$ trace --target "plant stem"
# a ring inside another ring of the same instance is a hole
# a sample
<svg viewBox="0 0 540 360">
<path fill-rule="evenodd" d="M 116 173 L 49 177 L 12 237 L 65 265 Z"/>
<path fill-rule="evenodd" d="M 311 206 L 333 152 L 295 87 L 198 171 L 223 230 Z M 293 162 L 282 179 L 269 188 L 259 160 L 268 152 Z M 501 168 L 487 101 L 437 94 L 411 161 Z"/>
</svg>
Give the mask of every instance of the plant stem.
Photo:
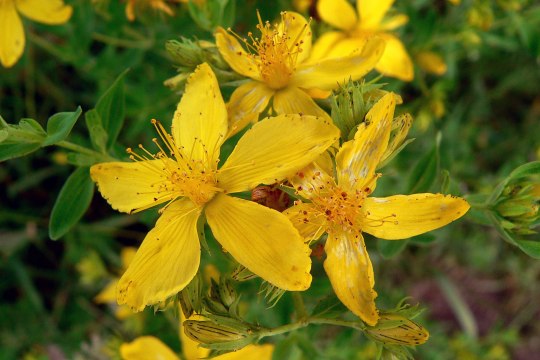
<svg viewBox="0 0 540 360">
<path fill-rule="evenodd" d="M 362 322 L 358 321 L 348 321 L 336 319 L 332 319 L 312 317 L 312 318 L 307 317 L 294 323 L 284 325 L 271 329 L 265 329 L 261 330 L 259 334 L 261 338 L 263 337 L 279 335 L 285 333 L 297 330 L 298 329 L 306 327 L 312 324 L 322 324 L 338 326 L 348 327 L 363 331 L 365 330 L 365 326 Z"/>
<path fill-rule="evenodd" d="M 293 292 L 291 293 L 297 318 L 298 321 L 302 321 L 304 319 L 308 318 L 308 316 L 303 299 L 300 292 Z"/>
<path fill-rule="evenodd" d="M 56 144 L 56 145 L 73 151 L 91 156 L 101 161 L 115 161 L 116 159 L 107 154 L 103 154 L 93 150 L 71 142 L 63 140 L 57 143 Z"/>
</svg>

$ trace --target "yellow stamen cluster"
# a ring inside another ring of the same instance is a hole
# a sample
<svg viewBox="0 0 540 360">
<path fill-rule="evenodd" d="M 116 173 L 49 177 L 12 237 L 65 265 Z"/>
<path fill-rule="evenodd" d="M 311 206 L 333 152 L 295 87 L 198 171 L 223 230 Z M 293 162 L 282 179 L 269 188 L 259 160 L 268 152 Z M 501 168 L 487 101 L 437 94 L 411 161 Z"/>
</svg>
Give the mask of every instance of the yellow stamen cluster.
<svg viewBox="0 0 540 360">
<path fill-rule="evenodd" d="M 326 216 L 327 223 L 333 226 L 339 226 L 345 229 L 354 228 L 358 229 L 360 226 L 359 221 L 361 221 L 363 213 L 362 207 L 366 195 L 363 191 L 347 192 L 337 187 L 331 187 L 327 195 L 322 197 L 317 197 L 313 199 L 313 203 L 320 213 Z"/>
<path fill-rule="evenodd" d="M 217 170 L 211 166 L 211 162 L 192 158 L 191 151 L 187 152 L 185 148 L 176 146 L 174 139 L 164 128 L 158 121 L 153 119 L 152 122 L 160 138 L 151 139 L 160 151 L 152 153 L 146 149 L 143 145 L 139 144 L 139 148 L 143 154 L 138 154 L 130 148 L 126 150 L 133 161 L 139 161 L 146 166 L 156 174 L 156 182 L 150 186 L 155 189 L 154 194 L 155 194 L 154 201 L 158 201 L 173 194 L 170 203 L 180 197 L 188 197 L 196 204 L 201 205 L 207 202 L 218 192 L 223 191 L 216 186 L 217 183 L 216 178 Z M 147 161 L 149 160 L 161 160 L 159 161 Z M 160 145 L 160 140 L 164 145 Z M 161 209 L 162 212 L 166 207 Z M 140 211 L 144 209 L 136 209 Z"/>
<path fill-rule="evenodd" d="M 280 29 L 279 25 L 272 25 L 269 21 L 264 22 L 258 13 L 259 23 L 256 28 L 261 32 L 260 38 L 253 36 L 253 33 L 249 32 L 248 36 L 251 42 L 244 38 L 239 39 L 246 45 L 249 55 L 254 59 L 257 64 L 261 77 L 268 86 L 273 89 L 281 89 L 287 86 L 296 68 L 298 56 L 302 51 L 303 40 L 301 39 L 306 31 L 311 31 L 307 23 L 294 39 L 284 29 Z M 287 12 L 281 12 L 282 24 L 286 24 Z"/>
</svg>

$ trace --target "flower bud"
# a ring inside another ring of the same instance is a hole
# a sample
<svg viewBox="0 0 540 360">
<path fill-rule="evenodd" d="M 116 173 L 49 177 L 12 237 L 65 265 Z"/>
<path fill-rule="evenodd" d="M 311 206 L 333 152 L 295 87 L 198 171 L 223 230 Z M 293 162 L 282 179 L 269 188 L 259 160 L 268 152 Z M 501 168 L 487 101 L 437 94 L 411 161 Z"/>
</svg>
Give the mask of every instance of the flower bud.
<svg viewBox="0 0 540 360">
<path fill-rule="evenodd" d="M 429 337 L 428 331 L 423 327 L 403 316 L 398 314 L 381 314 L 377 325 L 372 327 L 367 327 L 366 334 L 374 340 L 382 343 L 386 345 L 400 345 L 413 346 L 425 343 Z"/>
<path fill-rule="evenodd" d="M 531 228 L 540 220 L 540 181 L 525 180 L 517 183 L 509 185 L 504 189 L 495 206 L 495 210 L 504 220 L 501 225 L 512 232 L 523 235 L 535 233 Z"/>
</svg>

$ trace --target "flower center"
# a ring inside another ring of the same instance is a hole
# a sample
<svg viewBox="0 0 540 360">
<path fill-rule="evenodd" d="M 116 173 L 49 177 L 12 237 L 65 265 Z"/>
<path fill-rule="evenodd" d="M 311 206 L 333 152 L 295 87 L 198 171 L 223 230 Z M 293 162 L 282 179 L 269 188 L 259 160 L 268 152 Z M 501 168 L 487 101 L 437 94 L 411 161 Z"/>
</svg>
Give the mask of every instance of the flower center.
<svg viewBox="0 0 540 360">
<path fill-rule="evenodd" d="M 363 217 L 363 203 L 368 193 L 363 191 L 348 192 L 338 187 L 332 187 L 325 196 L 317 197 L 313 198 L 313 203 L 320 213 L 326 217 L 326 220 L 329 227 L 338 226 L 345 230 L 354 229 L 358 231 L 361 229 L 361 220 Z"/>
<path fill-rule="evenodd" d="M 157 138 L 152 139 L 160 151 L 152 153 L 139 144 L 138 148 L 142 150 L 143 154 L 138 154 L 130 148 L 126 149 L 133 161 L 139 161 L 156 174 L 156 182 L 150 186 L 155 189 L 155 201 L 165 198 L 171 199 L 167 205 L 159 211 L 162 211 L 173 201 L 181 197 L 187 197 L 197 205 L 202 205 L 211 200 L 216 193 L 224 190 L 217 187 L 217 182 L 216 178 L 217 170 L 217 165 L 210 162 L 198 159 L 193 159 L 183 146 L 177 146 L 172 136 L 166 132 L 162 125 L 157 120 L 151 120 L 156 129 L 164 146 L 162 146 Z"/>
<path fill-rule="evenodd" d="M 281 89 L 287 86 L 296 68 L 297 59 L 299 54 L 302 50 L 303 40 L 301 40 L 305 31 L 309 31 L 307 23 L 298 34 L 291 34 L 287 33 L 284 25 L 286 22 L 287 13 L 282 11 L 281 16 L 282 19 L 281 24 L 271 24 L 267 21 L 263 23 L 259 13 L 258 15 L 259 23 L 256 28 L 261 32 L 260 38 L 256 37 L 250 32 L 248 36 L 251 40 L 252 44 L 247 43 L 247 39 L 242 39 L 247 46 L 249 54 L 254 59 L 257 64 L 260 74 L 267 86 L 273 89 Z"/>
</svg>

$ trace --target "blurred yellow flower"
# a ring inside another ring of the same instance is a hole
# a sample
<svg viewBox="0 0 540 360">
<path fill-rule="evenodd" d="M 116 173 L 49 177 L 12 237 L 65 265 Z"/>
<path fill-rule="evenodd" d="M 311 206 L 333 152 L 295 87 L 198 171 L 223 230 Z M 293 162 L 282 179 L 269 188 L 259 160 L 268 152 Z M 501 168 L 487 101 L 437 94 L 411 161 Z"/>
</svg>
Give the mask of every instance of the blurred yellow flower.
<svg viewBox="0 0 540 360">
<path fill-rule="evenodd" d="M 357 0 L 356 11 L 347 0 L 318 0 L 317 9 L 321 19 L 340 30 L 328 32 L 321 36 L 314 45 L 310 59 L 315 60 L 338 56 L 348 55 L 363 48 L 370 37 L 377 35 L 387 43 L 383 54 L 375 67 L 377 71 L 384 75 L 397 78 L 404 81 L 411 81 L 414 76 L 413 64 L 401 40 L 389 31 L 405 24 L 409 20 L 406 15 L 401 14 L 384 18 L 387 12 L 393 4 L 394 0 L 373 1 L 369 0 Z"/>
<path fill-rule="evenodd" d="M 307 62 L 312 43 L 312 32 L 309 24 L 303 16 L 294 12 L 281 12 L 281 23 L 273 25 L 260 19 L 257 28 L 261 33 L 259 37 L 249 33 L 250 43 L 245 39 L 241 39 L 248 50 L 245 50 L 235 36 L 221 28 L 216 31 L 216 43 L 221 54 L 234 71 L 251 79 L 234 91 L 227 106 L 230 124 L 230 135 L 244 128 L 249 122 L 257 120 L 259 115 L 269 105 L 271 98 L 274 114 L 303 114 L 329 117 L 313 100 L 312 97 L 327 97 L 332 89 L 338 88 L 338 83 L 351 79 L 356 80 L 368 73 L 375 65 L 384 50 L 384 42 L 374 37 L 367 37 L 359 52 L 353 55 L 348 54 L 313 62 Z"/>
<path fill-rule="evenodd" d="M 68 21 L 72 14 L 72 7 L 64 4 L 63 0 L 0 0 L 0 61 L 4 67 L 8 68 L 14 65 L 20 58 L 24 52 L 25 40 L 25 36 L 22 22 L 19 13 L 24 16 L 32 20 L 49 25 L 55 25 L 62 24 Z"/>
<path fill-rule="evenodd" d="M 447 70 L 447 66 L 441 56 L 431 51 L 423 51 L 416 54 L 415 59 L 420 68 L 429 73 L 437 75 L 443 75 Z"/>
<path fill-rule="evenodd" d="M 369 325 L 375 325 L 379 318 L 375 304 L 374 277 L 372 265 L 365 246 L 362 231 L 380 238 L 389 240 L 404 239 L 441 227 L 463 216 L 470 207 L 464 199 L 448 195 L 432 194 L 397 195 L 383 198 L 367 197 L 374 191 L 379 175 L 375 171 L 388 146 L 396 100 L 396 94 L 388 93 L 379 100 L 366 115 L 366 125 L 360 126 L 353 140 L 343 143 L 335 158 L 335 179 L 332 175 L 334 171 L 314 163 L 299 172 L 290 180 L 298 194 L 311 202 L 298 202 L 284 212 L 290 219 L 307 241 L 318 239 L 324 232 L 328 234 L 325 247 L 327 258 L 323 264 L 338 298 L 354 313 Z"/>
<path fill-rule="evenodd" d="M 225 163 L 218 169 L 220 149 L 227 135 L 227 112 L 216 77 L 208 64 L 202 63 L 189 78 L 184 94 L 174 115 L 171 136 L 158 121 L 152 120 L 162 141 L 153 140 L 160 150 L 154 155 L 140 145 L 140 154 L 128 148 L 134 162 L 114 162 L 97 164 L 91 167 L 90 174 L 104 197 L 117 210 L 129 213 L 137 212 L 165 203 L 155 227 L 147 235 L 129 267 L 120 280 L 117 289 L 118 302 L 139 311 L 148 305 L 157 303 L 182 290 L 195 276 L 200 263 L 199 218 L 203 213 L 216 239 L 237 261 L 274 286 L 287 290 L 306 290 L 311 283 L 309 249 L 288 219 L 281 213 L 258 204 L 228 195 L 249 190 L 262 183 L 267 184 L 282 180 L 309 164 L 339 138 L 339 131 L 332 123 L 313 116 L 283 115 L 261 121 L 244 134 Z"/>
<path fill-rule="evenodd" d="M 159 339 L 152 336 L 142 336 L 129 343 L 121 344 L 120 351 L 123 360 L 146 360 L 150 359 L 171 360 L 191 360 L 204 359 L 208 357 L 210 350 L 199 346 L 200 345 L 185 335 L 182 324 L 179 329 L 179 335 L 182 347 L 182 356 L 181 358 Z M 249 345 L 239 350 L 221 355 L 213 358 L 217 360 L 271 360 L 274 346 L 270 344 L 262 345 Z M 190 319 L 199 318 L 203 317 L 194 314 Z M 183 319 L 181 314 L 181 324 Z"/>
<path fill-rule="evenodd" d="M 170 16 L 174 16 L 174 12 L 170 6 L 168 5 L 166 0 L 127 0 L 127 3 L 125 11 L 127 19 L 134 22 L 136 15 L 137 9 L 151 8 L 165 13 Z M 176 2 L 182 2 L 187 3 L 189 0 L 170 0 Z"/>
</svg>

